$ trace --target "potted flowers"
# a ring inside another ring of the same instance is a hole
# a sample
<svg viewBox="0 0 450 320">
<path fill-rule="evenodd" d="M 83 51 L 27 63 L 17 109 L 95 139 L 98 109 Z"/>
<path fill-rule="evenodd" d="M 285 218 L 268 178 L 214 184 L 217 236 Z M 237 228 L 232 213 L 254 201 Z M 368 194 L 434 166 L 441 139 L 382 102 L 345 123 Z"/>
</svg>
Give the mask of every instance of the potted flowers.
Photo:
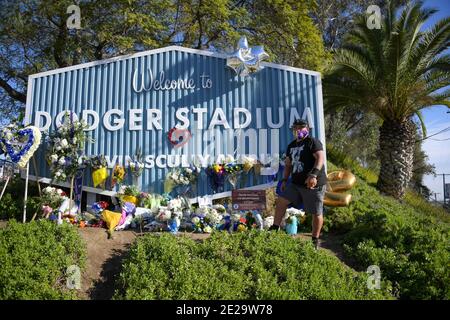
<svg viewBox="0 0 450 320">
<path fill-rule="evenodd" d="M 305 211 L 294 208 L 288 208 L 286 211 L 284 219 L 286 224 L 285 228 L 287 233 L 291 235 L 293 235 L 297 234 L 298 228 L 298 224 L 300 223 L 300 219 L 304 217 L 305 215 Z"/>
<path fill-rule="evenodd" d="M 137 206 L 139 202 L 139 198 L 140 192 L 138 187 L 133 185 L 126 185 L 121 187 L 118 193 L 118 195 L 122 202 L 130 202 L 136 205 Z"/>
</svg>

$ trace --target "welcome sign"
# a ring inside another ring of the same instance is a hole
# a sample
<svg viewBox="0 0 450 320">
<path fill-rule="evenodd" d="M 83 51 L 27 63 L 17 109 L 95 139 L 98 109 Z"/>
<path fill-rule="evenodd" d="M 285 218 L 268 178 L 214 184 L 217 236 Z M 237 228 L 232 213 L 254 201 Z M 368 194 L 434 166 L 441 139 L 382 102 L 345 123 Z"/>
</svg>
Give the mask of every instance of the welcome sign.
<svg viewBox="0 0 450 320">
<path fill-rule="evenodd" d="M 116 163 L 126 165 L 139 148 L 142 152 L 145 169 L 139 181 L 143 191 L 162 193 L 165 176 L 170 169 L 194 163 L 203 167 L 230 155 L 238 159 L 241 155 L 253 155 L 273 171 L 278 169 L 278 157 L 293 139 L 290 126 L 295 118 L 307 118 L 313 135 L 325 143 L 320 73 L 264 62 L 262 70 L 248 77 L 240 77 L 227 67 L 225 55 L 205 51 L 174 46 L 50 71 L 29 76 L 26 110 L 26 122 L 35 125 L 43 131 L 53 131 L 62 120 L 65 113 L 70 110 L 74 118 L 83 119 L 89 124 L 87 131 L 96 142 L 86 146 L 86 156 L 104 154 L 111 169 Z M 45 157 L 45 145 L 36 154 L 38 167 L 36 173 L 30 166 L 31 176 L 44 177 L 43 181 L 48 182 L 51 176 Z M 197 189 L 200 195 L 211 193 L 204 176 L 200 176 Z M 83 187 L 90 192 L 101 191 L 93 189 L 90 175 L 86 173 Z M 168 134 L 171 130 L 177 132 L 181 142 L 174 144 L 169 141 Z M 255 178 L 257 184 L 267 182 L 266 177 L 262 175 Z"/>
</svg>

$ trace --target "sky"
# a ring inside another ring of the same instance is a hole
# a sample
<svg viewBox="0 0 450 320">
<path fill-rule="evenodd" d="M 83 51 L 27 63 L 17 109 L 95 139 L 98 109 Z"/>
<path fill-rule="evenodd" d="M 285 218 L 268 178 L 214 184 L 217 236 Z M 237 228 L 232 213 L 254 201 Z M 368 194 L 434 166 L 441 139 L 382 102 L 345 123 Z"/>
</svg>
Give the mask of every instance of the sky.
<svg viewBox="0 0 450 320">
<path fill-rule="evenodd" d="M 450 183 L 450 130 L 446 132 L 435 136 L 424 141 L 423 148 L 429 157 L 429 162 L 435 165 L 437 175 L 438 174 L 447 173 L 446 179 L 446 183 Z M 444 106 L 440 106 L 436 107 L 424 109 L 423 114 L 428 132 L 428 135 L 431 135 L 450 126 L 450 113 L 447 113 L 450 109 Z M 446 0 L 426 0 L 424 3 L 426 7 L 432 7 L 440 10 L 432 17 L 431 17 L 423 27 L 427 29 L 441 19 L 450 16 L 450 1 Z M 426 176 L 424 179 L 424 184 L 433 191 L 437 193 L 436 197 L 438 201 L 443 199 L 443 181 L 442 176 L 432 177 L 434 176 Z"/>
</svg>

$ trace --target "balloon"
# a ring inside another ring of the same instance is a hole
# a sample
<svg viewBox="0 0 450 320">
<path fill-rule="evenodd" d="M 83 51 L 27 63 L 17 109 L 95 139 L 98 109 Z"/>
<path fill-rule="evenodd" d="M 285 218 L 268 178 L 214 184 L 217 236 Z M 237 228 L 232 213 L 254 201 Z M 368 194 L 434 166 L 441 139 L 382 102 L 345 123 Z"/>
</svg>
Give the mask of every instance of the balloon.
<svg viewBox="0 0 450 320">
<path fill-rule="evenodd" d="M 333 207 L 344 206 L 348 206 L 351 200 L 352 195 L 343 192 L 351 189 L 355 183 L 356 179 L 354 175 L 349 171 L 344 170 L 331 172 L 327 175 L 328 180 L 327 187 L 327 191 L 325 194 L 324 205 Z"/>
<path fill-rule="evenodd" d="M 238 76 L 246 77 L 250 74 L 257 72 L 263 68 L 261 65 L 261 61 L 267 59 L 269 56 L 264 50 L 262 46 L 257 46 L 249 48 L 247 40 L 245 36 L 241 37 L 238 43 L 238 49 L 227 57 L 227 66 L 234 70 Z"/>
</svg>

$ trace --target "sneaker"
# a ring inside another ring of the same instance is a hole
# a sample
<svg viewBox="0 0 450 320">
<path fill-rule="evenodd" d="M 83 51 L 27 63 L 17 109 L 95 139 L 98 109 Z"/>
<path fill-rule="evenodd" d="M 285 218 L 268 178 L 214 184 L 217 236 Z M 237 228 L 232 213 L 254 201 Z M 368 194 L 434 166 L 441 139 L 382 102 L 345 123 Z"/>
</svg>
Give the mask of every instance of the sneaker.
<svg viewBox="0 0 450 320">
<path fill-rule="evenodd" d="M 280 227 L 275 225 L 273 225 L 267 230 L 270 231 L 279 231 L 280 229 Z"/>
<path fill-rule="evenodd" d="M 320 239 L 318 238 L 313 238 L 312 241 L 313 245 L 315 250 L 319 250 L 320 246 Z"/>
</svg>

